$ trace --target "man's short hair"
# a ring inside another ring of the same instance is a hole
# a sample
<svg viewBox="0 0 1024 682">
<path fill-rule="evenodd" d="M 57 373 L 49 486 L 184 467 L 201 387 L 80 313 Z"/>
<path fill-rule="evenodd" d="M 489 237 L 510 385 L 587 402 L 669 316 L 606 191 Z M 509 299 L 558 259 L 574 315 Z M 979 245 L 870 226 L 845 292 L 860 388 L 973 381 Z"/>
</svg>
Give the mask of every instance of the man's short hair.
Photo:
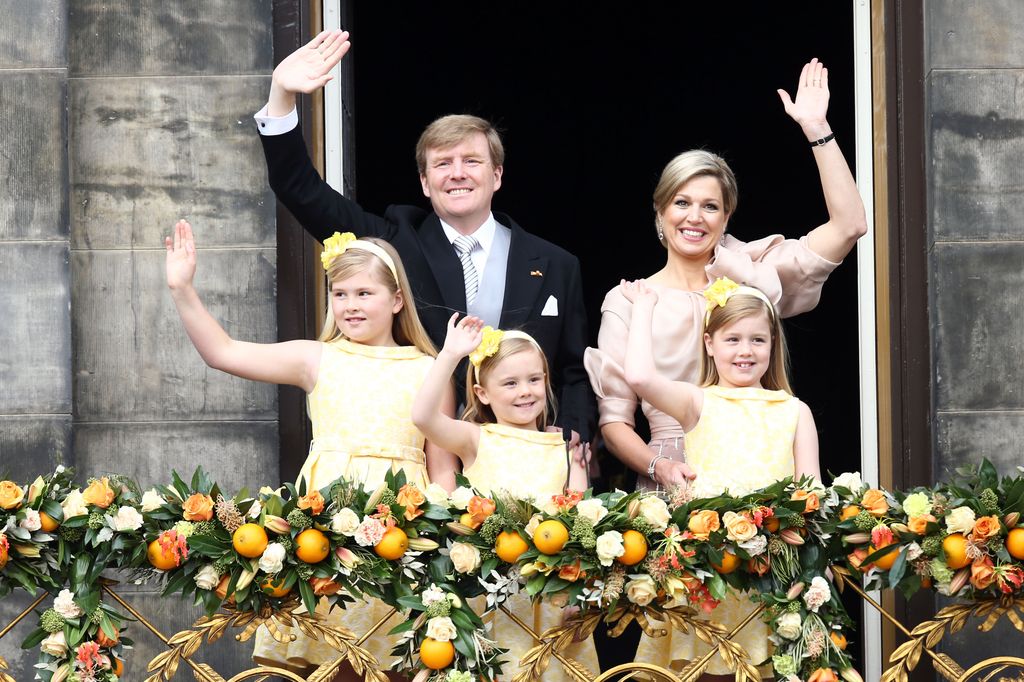
<svg viewBox="0 0 1024 682">
<path fill-rule="evenodd" d="M 488 144 L 492 163 L 496 167 L 502 166 L 504 161 L 504 149 L 498 132 L 490 122 L 477 116 L 457 114 L 453 114 L 436 119 L 423 131 L 416 145 L 416 160 L 419 173 L 425 175 L 427 151 L 433 149 L 448 149 L 457 145 L 477 133 L 485 134 Z"/>
</svg>

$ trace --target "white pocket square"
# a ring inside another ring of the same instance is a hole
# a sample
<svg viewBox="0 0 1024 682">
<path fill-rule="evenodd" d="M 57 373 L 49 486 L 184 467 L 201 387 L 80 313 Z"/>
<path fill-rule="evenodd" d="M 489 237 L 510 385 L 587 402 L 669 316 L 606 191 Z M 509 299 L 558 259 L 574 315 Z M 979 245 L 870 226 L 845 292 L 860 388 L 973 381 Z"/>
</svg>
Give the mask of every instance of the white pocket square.
<svg viewBox="0 0 1024 682">
<path fill-rule="evenodd" d="M 550 295 L 547 300 L 541 313 L 541 316 L 558 316 L 558 303 L 556 298 L 552 295 Z"/>
</svg>

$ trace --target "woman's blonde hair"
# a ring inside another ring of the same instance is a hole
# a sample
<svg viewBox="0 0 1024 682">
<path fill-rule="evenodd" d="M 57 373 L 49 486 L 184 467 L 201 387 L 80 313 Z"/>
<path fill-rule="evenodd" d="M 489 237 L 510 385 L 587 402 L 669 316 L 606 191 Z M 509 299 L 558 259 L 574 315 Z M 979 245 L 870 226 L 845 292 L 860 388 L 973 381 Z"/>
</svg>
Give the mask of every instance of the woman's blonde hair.
<svg viewBox="0 0 1024 682">
<path fill-rule="evenodd" d="M 502 340 L 497 351 L 491 356 L 483 358 L 478 369 L 468 362 L 466 381 L 466 406 L 462 415 L 463 420 L 480 424 L 495 423 L 497 420 L 491 407 L 482 403 L 473 388 L 477 384 L 483 384 L 491 373 L 504 359 L 521 352 L 532 351 L 540 356 L 544 373 L 545 391 L 547 400 L 544 409 L 537 419 L 537 430 L 542 430 L 548 425 L 548 409 L 550 404 L 553 411 L 557 408 L 550 380 L 550 374 L 546 356 L 533 340 L 513 337 Z"/>
<path fill-rule="evenodd" d="M 724 306 L 717 306 L 711 311 L 704 332 L 712 336 L 723 327 L 744 318 L 759 315 L 765 315 L 769 321 L 772 346 L 767 370 L 761 379 L 762 387 L 769 390 L 781 390 L 793 394 L 788 378 L 788 355 L 784 333 L 776 311 L 765 301 L 758 297 L 748 294 L 734 294 L 729 298 Z M 718 384 L 720 378 L 713 359 L 704 348 L 701 361 L 700 386 L 709 386 Z"/>
<path fill-rule="evenodd" d="M 690 150 L 674 157 L 663 170 L 653 195 L 656 228 L 659 214 L 668 206 L 680 188 L 692 179 L 701 176 L 710 176 L 718 180 L 722 192 L 723 210 L 730 217 L 735 210 L 738 202 L 738 188 L 734 173 L 723 158 L 711 152 L 703 150 Z M 666 245 L 662 237 L 661 244 Z"/>
<path fill-rule="evenodd" d="M 354 247 L 350 247 L 332 260 L 327 270 L 327 277 L 330 285 L 367 271 L 376 282 L 386 287 L 392 295 L 402 291 L 403 306 L 393 318 L 392 335 L 396 343 L 403 346 L 414 346 L 427 355 L 436 357 L 437 352 L 418 316 L 407 275 L 399 255 L 389 243 L 380 239 L 363 237 L 359 240 L 373 243 L 388 253 L 394 263 L 397 280 L 384 260 L 369 250 Z M 327 307 L 324 326 L 318 340 L 328 343 L 344 336 L 334 321 L 329 285 Z"/>
</svg>

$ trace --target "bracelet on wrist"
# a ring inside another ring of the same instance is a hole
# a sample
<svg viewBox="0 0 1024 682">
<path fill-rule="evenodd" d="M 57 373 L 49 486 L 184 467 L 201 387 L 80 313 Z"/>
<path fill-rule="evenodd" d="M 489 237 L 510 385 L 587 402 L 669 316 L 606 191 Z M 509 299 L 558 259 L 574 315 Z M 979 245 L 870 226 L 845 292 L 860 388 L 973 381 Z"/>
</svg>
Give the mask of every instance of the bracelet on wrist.
<svg viewBox="0 0 1024 682">
<path fill-rule="evenodd" d="M 655 473 L 655 469 L 657 462 L 663 459 L 667 459 L 667 456 L 661 454 L 657 454 L 651 459 L 647 469 L 647 474 L 650 479 L 656 482 Z"/>
<path fill-rule="evenodd" d="M 831 141 L 835 138 L 835 132 L 830 132 L 829 134 L 823 137 L 810 142 L 810 145 L 812 148 L 824 145 Z"/>
</svg>

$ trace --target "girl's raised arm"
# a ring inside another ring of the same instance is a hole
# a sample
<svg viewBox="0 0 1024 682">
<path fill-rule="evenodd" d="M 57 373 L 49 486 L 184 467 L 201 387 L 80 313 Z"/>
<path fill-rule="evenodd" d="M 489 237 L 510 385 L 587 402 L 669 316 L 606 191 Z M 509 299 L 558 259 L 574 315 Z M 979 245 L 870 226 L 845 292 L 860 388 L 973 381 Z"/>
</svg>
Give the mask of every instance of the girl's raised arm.
<svg viewBox="0 0 1024 682">
<path fill-rule="evenodd" d="M 426 376 L 413 402 L 412 413 L 413 422 L 430 442 L 459 456 L 465 468 L 474 461 L 479 438 L 479 426 L 473 423 L 455 419 L 444 412 L 442 408 L 444 397 L 451 389 L 452 376 L 462 358 L 477 348 L 482 340 L 483 321 L 475 317 L 467 317 L 456 324 L 458 312 L 450 318 L 444 345 Z"/>
<path fill-rule="evenodd" d="M 633 303 L 632 313 L 624 365 L 625 379 L 636 393 L 660 410 L 676 419 L 685 431 L 692 430 L 699 418 L 703 400 L 703 392 L 691 383 L 669 380 L 658 372 L 653 361 L 651 341 L 651 330 L 654 307 L 658 299 L 657 293 L 647 287 L 643 280 L 629 283 L 622 281 L 622 290 L 625 297 Z"/>
<path fill-rule="evenodd" d="M 819 446 L 816 428 L 813 416 L 808 406 L 801 401 L 796 432 L 794 439 L 794 462 L 795 474 L 797 478 L 807 474 L 813 476 L 819 481 L 821 480 L 819 460 Z"/>
<path fill-rule="evenodd" d="M 461 470 L 459 458 L 451 452 L 428 440 L 424 447 L 429 481 L 440 485 L 450 493 L 456 488 L 456 473 Z M 454 418 L 456 408 L 455 401 L 455 393 L 452 384 L 448 382 L 441 406 L 442 413 L 451 418 Z"/>
<path fill-rule="evenodd" d="M 167 283 L 181 320 L 193 344 L 207 365 L 230 374 L 251 380 L 298 386 L 308 392 L 312 391 L 317 376 L 322 345 L 317 342 L 302 340 L 271 344 L 252 343 L 233 340 L 206 309 L 192 284 L 196 268 L 196 250 L 191 226 L 186 220 L 179 220 L 174 229 L 174 236 L 165 238 Z"/>
</svg>

